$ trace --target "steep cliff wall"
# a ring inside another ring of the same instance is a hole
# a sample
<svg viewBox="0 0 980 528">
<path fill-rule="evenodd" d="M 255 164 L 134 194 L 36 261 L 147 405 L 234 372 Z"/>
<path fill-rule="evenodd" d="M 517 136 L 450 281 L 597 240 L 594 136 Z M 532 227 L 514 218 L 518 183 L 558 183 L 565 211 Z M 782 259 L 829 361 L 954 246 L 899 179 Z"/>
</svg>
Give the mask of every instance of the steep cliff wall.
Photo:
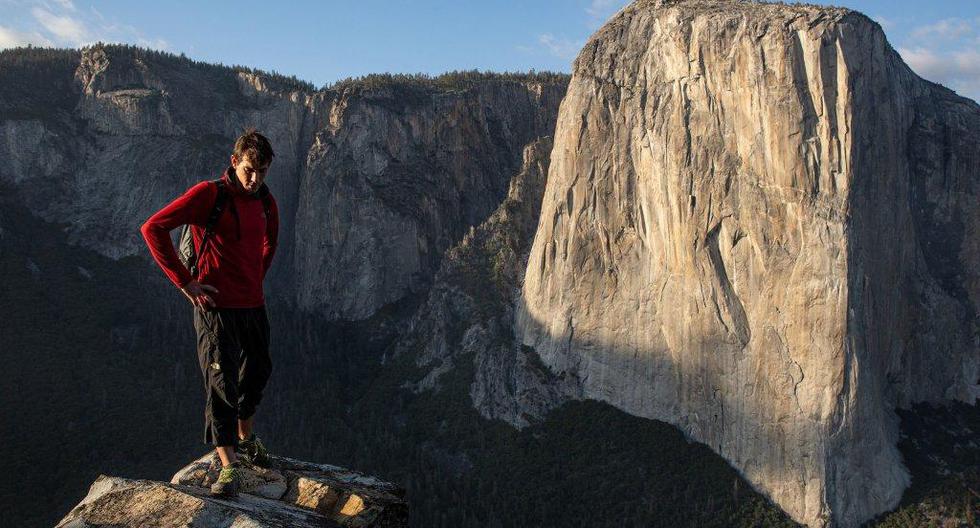
<svg viewBox="0 0 980 528">
<path fill-rule="evenodd" d="M 48 221 L 70 220 L 70 241 L 114 258 L 147 253 L 137 228 L 150 214 L 199 180 L 217 177 L 226 165 L 235 136 L 246 126 L 255 125 L 270 139 L 277 154 L 267 182 L 279 201 L 282 219 L 279 254 L 268 279 L 269 293 L 284 302 L 337 319 L 364 319 L 387 304 L 427 288 L 443 252 L 469 228 L 485 219 L 506 195 L 508 178 L 519 169 L 524 146 L 552 131 L 565 85 L 561 77 L 492 78 L 441 87 L 431 83 L 384 83 L 370 87 L 349 82 L 334 90 L 317 90 L 297 81 L 118 46 L 94 46 L 78 52 L 66 50 L 56 63 L 24 60 L 0 74 L 0 154 L 6 161 L 0 169 L 0 182 L 11 183 L 32 211 Z M 29 79 L 46 66 L 44 82 L 57 88 L 32 95 Z"/>
<path fill-rule="evenodd" d="M 462 241 L 447 252 L 430 291 L 395 348 L 393 355 L 412 354 L 415 364 L 427 373 L 418 380 L 407 380 L 401 385 L 415 392 L 440 389 L 443 375 L 455 369 L 469 370 L 462 362 L 467 361 L 474 363 L 475 378 L 468 388 L 473 407 L 487 418 L 498 418 L 518 427 L 525 427 L 568 398 L 563 384 L 540 365 L 540 360 L 514 340 L 512 323 L 519 285 L 536 225 L 548 171 L 548 161 L 552 146 L 551 138 L 543 138 L 525 148 L 523 166 L 512 180 L 507 197 L 485 222 L 471 230 Z"/>
<path fill-rule="evenodd" d="M 589 40 L 575 62 L 573 77 L 559 113 L 545 197 L 526 272 L 516 321 L 518 337 L 557 375 L 574 380 L 581 397 L 605 400 L 633 414 L 670 421 L 721 454 L 795 519 L 813 526 L 852 526 L 896 505 L 910 479 L 897 450 L 896 405 L 949 398 L 972 402 L 977 398 L 978 352 L 977 332 L 980 157 L 980 107 L 914 75 L 888 44 L 879 26 L 861 14 L 842 9 L 709 0 L 638 0 L 620 12 Z"/>
<path fill-rule="evenodd" d="M 445 251 L 471 227 L 483 221 L 505 197 L 509 177 L 520 169 L 523 147 L 552 132 L 564 86 L 491 81 L 468 90 L 434 94 L 409 87 L 392 87 L 359 97 L 333 93 L 325 93 L 314 103 L 314 136 L 299 178 L 292 279 L 296 281 L 297 302 L 302 308 L 327 313 L 330 317 L 365 318 L 378 308 L 410 293 L 427 289 Z"/>
</svg>

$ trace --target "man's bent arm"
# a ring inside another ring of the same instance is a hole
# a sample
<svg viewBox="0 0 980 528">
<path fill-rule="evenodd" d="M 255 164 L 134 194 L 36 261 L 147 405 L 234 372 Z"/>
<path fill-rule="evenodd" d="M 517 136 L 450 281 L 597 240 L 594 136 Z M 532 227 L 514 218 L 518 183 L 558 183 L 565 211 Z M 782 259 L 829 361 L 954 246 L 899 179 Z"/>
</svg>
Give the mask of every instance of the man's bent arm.
<svg viewBox="0 0 980 528">
<path fill-rule="evenodd" d="M 271 266 L 277 246 L 278 242 L 279 216 L 277 203 L 275 199 L 271 197 L 270 204 L 269 218 L 267 218 L 267 227 L 263 242 L 263 248 L 262 252 L 263 260 L 263 279 Z"/>
<path fill-rule="evenodd" d="M 170 231 L 181 225 L 188 224 L 202 225 L 206 223 L 210 207 L 214 201 L 215 193 L 208 182 L 200 182 L 150 217 L 141 227 L 141 232 L 154 259 L 171 282 L 181 289 L 194 279 L 179 259 L 170 237 Z"/>
</svg>

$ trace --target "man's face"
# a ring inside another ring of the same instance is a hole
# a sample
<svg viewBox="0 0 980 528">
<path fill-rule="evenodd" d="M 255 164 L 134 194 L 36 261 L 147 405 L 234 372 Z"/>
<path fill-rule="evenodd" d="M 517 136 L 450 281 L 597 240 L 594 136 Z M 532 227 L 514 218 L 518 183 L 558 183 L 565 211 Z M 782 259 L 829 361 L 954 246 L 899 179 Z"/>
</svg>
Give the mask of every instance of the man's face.
<svg viewBox="0 0 980 528">
<path fill-rule="evenodd" d="M 267 163 L 261 167 L 253 165 L 253 161 L 247 156 L 243 156 L 240 160 L 233 154 L 231 157 L 231 162 L 236 174 L 238 181 L 246 192 L 253 193 L 257 191 L 263 182 L 267 174 L 271 162 Z"/>
</svg>

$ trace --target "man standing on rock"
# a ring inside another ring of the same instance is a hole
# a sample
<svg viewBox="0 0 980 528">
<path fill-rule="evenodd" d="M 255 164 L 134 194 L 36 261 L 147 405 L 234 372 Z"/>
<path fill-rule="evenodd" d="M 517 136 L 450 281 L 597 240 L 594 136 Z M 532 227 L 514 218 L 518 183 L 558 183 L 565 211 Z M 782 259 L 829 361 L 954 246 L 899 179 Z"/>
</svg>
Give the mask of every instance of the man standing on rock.
<svg viewBox="0 0 980 528">
<path fill-rule="evenodd" d="M 276 203 L 264 182 L 274 154 L 268 139 L 250 128 L 237 139 L 228 166 L 219 180 L 199 182 L 149 218 L 140 229 L 155 261 L 193 305 L 199 363 L 204 377 L 206 392 L 204 443 L 215 445 L 223 467 L 210 492 L 215 495 L 236 496 L 240 479 L 238 458 L 253 465 L 268 465 L 268 454 L 260 440 L 252 432 L 254 415 L 271 372 L 269 349 L 270 329 L 264 302 L 263 280 L 272 262 L 277 245 L 278 213 Z M 181 261 L 170 239 L 170 230 L 189 224 L 195 251 L 188 268 Z"/>
</svg>

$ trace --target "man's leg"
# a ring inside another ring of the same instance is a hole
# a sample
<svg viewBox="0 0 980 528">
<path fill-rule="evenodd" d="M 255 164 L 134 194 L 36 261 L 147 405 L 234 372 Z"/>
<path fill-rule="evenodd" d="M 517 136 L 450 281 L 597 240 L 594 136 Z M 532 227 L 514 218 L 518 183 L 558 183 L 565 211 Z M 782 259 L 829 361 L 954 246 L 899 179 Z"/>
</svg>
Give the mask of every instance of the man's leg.
<svg viewBox="0 0 980 528">
<path fill-rule="evenodd" d="M 270 376 L 272 367 L 269 351 L 270 328 L 264 306 L 247 310 L 242 320 L 242 332 L 241 336 L 242 354 L 240 360 L 241 367 L 239 382 L 238 421 L 239 440 L 247 440 L 242 447 L 250 463 L 262 466 L 269 463 L 267 452 L 261 441 L 251 438 L 256 408 L 262 398 L 262 393 Z"/>
<path fill-rule="evenodd" d="M 222 467 L 227 467 L 236 462 L 237 460 L 236 450 L 235 446 L 216 446 L 216 450 L 222 463 Z"/>
<path fill-rule="evenodd" d="M 240 437 L 246 437 L 251 433 L 256 408 L 262 399 L 263 391 L 271 375 L 272 365 L 269 350 L 270 329 L 265 306 L 249 310 L 242 320 L 243 325 L 242 332 L 239 381 L 238 418 L 238 430 Z"/>
<path fill-rule="evenodd" d="M 206 388 L 205 425 L 205 442 L 214 444 L 223 466 L 229 466 L 237 460 L 235 451 L 238 441 L 236 418 L 237 414 L 239 357 L 238 344 L 235 335 L 236 320 L 219 309 L 205 310 L 195 307 L 195 325 L 198 335 L 198 353 Z"/>
<path fill-rule="evenodd" d="M 238 435 L 240 440 L 247 439 L 250 435 L 252 431 L 253 422 L 254 418 L 254 413 L 252 416 L 244 420 L 240 418 L 238 420 Z"/>
</svg>

